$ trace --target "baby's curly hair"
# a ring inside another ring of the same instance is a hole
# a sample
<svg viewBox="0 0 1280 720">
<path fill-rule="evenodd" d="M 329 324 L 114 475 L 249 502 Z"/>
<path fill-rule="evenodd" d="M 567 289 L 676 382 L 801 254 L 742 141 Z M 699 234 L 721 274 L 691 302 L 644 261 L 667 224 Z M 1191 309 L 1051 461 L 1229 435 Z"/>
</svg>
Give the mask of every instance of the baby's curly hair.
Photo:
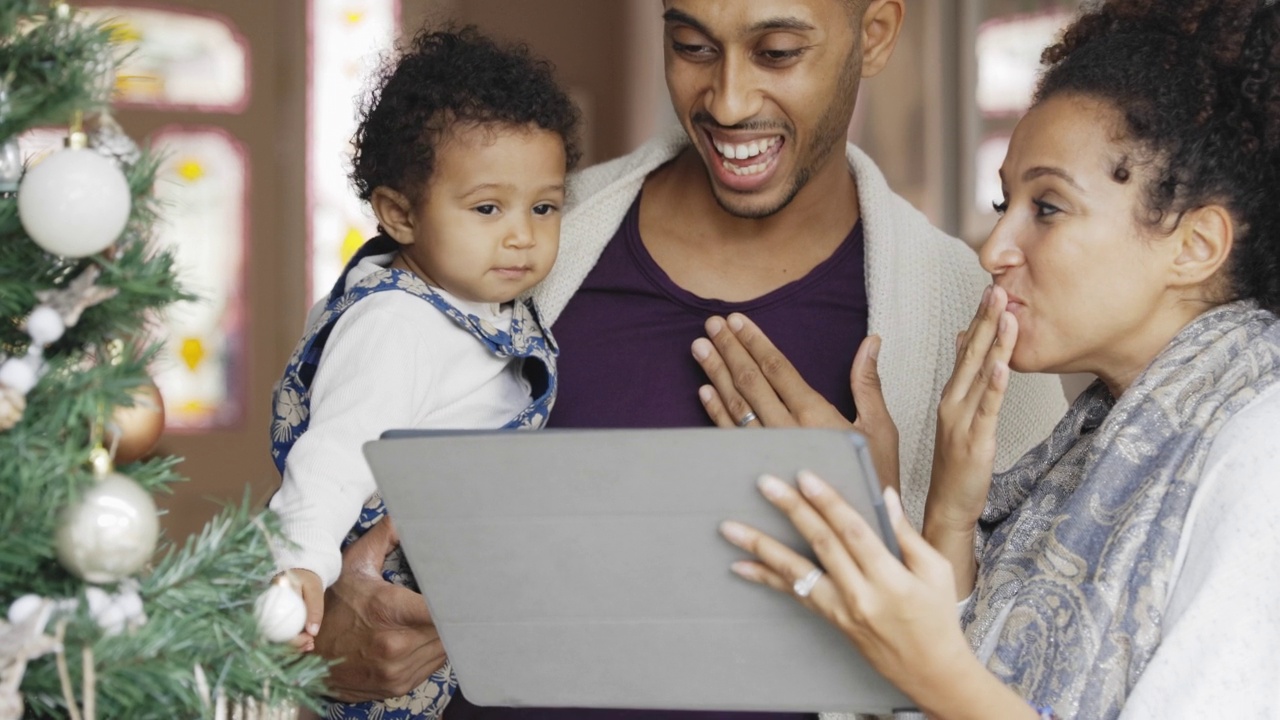
<svg viewBox="0 0 1280 720">
<path fill-rule="evenodd" d="M 1045 69 L 1034 100 L 1038 103 L 1058 94 L 1078 94 L 1102 100 L 1118 110 L 1125 120 L 1120 134 L 1138 152 L 1113 170 L 1117 182 L 1128 182 L 1132 162 L 1141 162 L 1152 171 L 1145 193 L 1146 224 L 1156 228 L 1194 208 L 1220 203 L 1231 212 L 1237 224 L 1235 246 L 1227 267 L 1232 299 L 1253 299 L 1272 312 L 1280 312 L 1280 145 L 1280 6 L 1271 0 L 1111 0 L 1093 7 L 1069 28 L 1060 42 L 1043 52 Z"/>
<path fill-rule="evenodd" d="M 560 135 L 564 142 L 568 170 L 573 168 L 580 157 L 576 136 L 580 115 L 566 93 L 556 84 L 550 64 L 531 55 L 526 45 L 503 46 L 482 35 L 474 26 L 421 29 L 406 49 L 383 66 L 360 110 L 361 120 L 353 138 L 354 154 L 350 178 L 362 200 L 368 201 L 377 187 L 385 186 L 396 190 L 416 203 L 434 171 L 437 144 L 456 123 L 534 126 Z"/>
</svg>

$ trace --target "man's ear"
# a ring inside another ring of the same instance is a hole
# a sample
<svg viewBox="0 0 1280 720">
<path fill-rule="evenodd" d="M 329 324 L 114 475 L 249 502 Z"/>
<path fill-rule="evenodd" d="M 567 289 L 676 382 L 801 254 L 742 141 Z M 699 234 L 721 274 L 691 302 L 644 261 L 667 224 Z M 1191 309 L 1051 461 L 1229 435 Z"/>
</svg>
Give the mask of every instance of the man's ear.
<svg viewBox="0 0 1280 720">
<path fill-rule="evenodd" d="M 412 205 L 402 193 L 385 186 L 379 186 L 374 189 L 369 201 L 379 225 L 386 234 L 402 245 L 411 245 L 413 241 L 413 222 Z"/>
<path fill-rule="evenodd" d="M 1222 205 L 1208 205 L 1188 212 L 1184 215 L 1175 232 L 1179 242 L 1172 267 L 1173 275 L 1171 282 L 1176 287 L 1192 288 L 1216 282 L 1215 278 L 1230 256 L 1234 243 L 1235 226 L 1230 212 Z"/>
<path fill-rule="evenodd" d="M 860 30 L 862 34 L 862 77 L 867 78 L 872 77 L 880 73 L 887 63 L 897 42 L 903 24 L 905 13 L 904 0 L 870 0 L 863 16 Z"/>
</svg>

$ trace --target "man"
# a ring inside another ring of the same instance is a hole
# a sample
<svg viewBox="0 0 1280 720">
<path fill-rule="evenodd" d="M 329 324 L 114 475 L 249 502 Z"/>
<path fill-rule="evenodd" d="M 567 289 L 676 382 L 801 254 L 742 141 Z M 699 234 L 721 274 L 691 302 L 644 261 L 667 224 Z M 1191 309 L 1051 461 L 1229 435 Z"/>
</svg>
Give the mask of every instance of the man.
<svg viewBox="0 0 1280 720">
<path fill-rule="evenodd" d="M 710 424 L 696 393 L 706 379 L 689 349 L 709 317 L 738 312 L 748 315 L 795 365 L 806 381 L 851 419 L 856 413 L 848 379 L 855 350 L 869 330 L 884 338 L 878 362 L 884 397 L 902 439 L 901 481 L 908 512 L 919 521 L 932 458 L 933 409 L 951 369 L 956 331 L 964 328 L 988 279 L 965 244 L 940 232 L 888 188 L 873 162 L 845 140 L 861 78 L 876 75 L 888 61 L 901 28 L 906 0 L 664 0 L 666 79 L 682 131 L 661 135 L 630 155 L 583 172 L 573 180 L 556 269 L 537 291 L 537 300 L 560 345 L 561 393 L 550 419 L 553 426 L 662 427 Z M 351 699 L 389 696 L 412 686 L 442 662 L 438 642 L 420 598 L 375 580 L 392 529 L 379 528 L 347 553 L 342 579 L 331 591 L 318 648 L 325 656 L 350 658 L 331 675 L 330 688 Z M 1065 404 L 1055 378 L 1017 378 L 1004 404 L 998 465 L 1004 466 L 1050 432 Z M 446 711 L 448 719 L 653 717 L 653 713 L 482 709 L 456 696 Z"/>
</svg>

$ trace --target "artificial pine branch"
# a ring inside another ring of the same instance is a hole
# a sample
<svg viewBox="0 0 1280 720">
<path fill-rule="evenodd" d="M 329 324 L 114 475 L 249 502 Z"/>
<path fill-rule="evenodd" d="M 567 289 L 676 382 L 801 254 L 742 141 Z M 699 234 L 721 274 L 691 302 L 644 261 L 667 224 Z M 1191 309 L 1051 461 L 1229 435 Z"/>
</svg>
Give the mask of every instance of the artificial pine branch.
<svg viewBox="0 0 1280 720">
<path fill-rule="evenodd" d="M 28 593 L 55 600 L 78 599 L 78 609 L 64 612 L 66 660 L 75 692 L 80 694 L 84 675 L 82 649 L 91 649 L 99 720 L 212 717 L 212 710 L 196 676 L 202 674 L 211 690 L 235 701 L 256 697 L 307 705 L 318 694 L 327 665 L 316 656 L 298 656 L 290 647 L 261 640 L 251 609 L 275 570 L 267 538 L 276 531 L 271 516 L 256 514 L 247 494 L 240 505 L 228 508 L 181 547 L 163 540 L 153 565 L 123 583 L 103 588 L 110 593 L 136 583 L 147 622 L 111 636 L 89 615 L 85 583 L 58 563 L 55 539 L 62 513 L 95 482 L 87 461 L 103 413 L 132 402 L 132 392 L 149 381 L 148 366 L 160 348 L 151 341 L 159 313 L 174 302 L 196 300 L 178 285 L 172 254 L 154 244 L 152 227 L 163 211 L 152 193 L 159 157 L 148 153 L 124 170 L 132 192 L 132 209 L 126 229 L 109 251 L 93 257 L 70 260 L 45 253 L 24 231 L 14 197 L 0 197 L 0 360 L 26 353 L 30 340 L 22 324 L 38 303 L 38 292 L 63 288 L 91 264 L 100 269 L 97 285 L 116 289 L 116 295 L 86 310 L 56 343 L 44 349 L 45 375 L 26 396 L 26 412 L 14 427 L 0 432 L 0 610 Z M 110 84 L 102 78 L 114 61 L 106 28 L 62 17 L 47 0 L 0 0 L 0 80 L 7 83 L 11 106 L 0 114 L 0 143 L 36 126 L 66 125 L 73 112 L 104 109 Z M 32 660 L 21 685 L 29 718 L 67 717 L 67 708 L 53 655 Z M 175 471 L 177 458 L 153 458 L 117 469 L 151 493 L 165 492 L 182 479 Z"/>
</svg>

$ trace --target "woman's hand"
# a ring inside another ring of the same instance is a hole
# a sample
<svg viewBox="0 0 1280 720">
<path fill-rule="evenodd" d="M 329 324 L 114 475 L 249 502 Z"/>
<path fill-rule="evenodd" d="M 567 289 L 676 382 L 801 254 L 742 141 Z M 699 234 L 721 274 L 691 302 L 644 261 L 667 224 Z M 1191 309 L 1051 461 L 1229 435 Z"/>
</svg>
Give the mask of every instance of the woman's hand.
<svg viewBox="0 0 1280 720">
<path fill-rule="evenodd" d="M 986 503 L 992 477 L 996 445 L 997 420 L 1010 376 L 1009 361 L 1018 335 L 1017 317 L 1006 310 L 1008 298 L 1002 287 L 990 286 L 969 328 L 957 338 L 957 358 L 952 375 L 945 387 L 939 404 L 932 474 L 925 512 L 924 535 L 934 547 L 951 559 L 956 575 L 956 592 L 962 598 L 973 588 L 976 569 L 973 547 L 976 524 Z"/>
<path fill-rule="evenodd" d="M 953 591 L 954 582 L 950 563 L 913 530 L 904 518 L 896 491 L 885 489 L 886 507 L 902 553 L 902 562 L 892 555 L 866 521 L 827 484 L 810 473 L 800 473 L 798 490 L 772 476 L 760 479 L 761 493 L 786 514 L 813 549 L 825 573 L 800 601 L 842 631 L 877 670 L 919 704 L 922 709 L 947 707 L 959 701 L 967 678 L 980 677 L 980 668 L 960 630 Z M 755 556 L 755 560 L 735 563 L 732 570 L 741 576 L 788 594 L 795 593 L 795 584 L 814 569 L 813 563 L 774 539 L 740 523 L 725 522 L 720 529 L 727 540 Z"/>
<path fill-rule="evenodd" d="M 706 323 L 707 337 L 693 342 L 692 353 L 712 383 L 699 389 L 699 396 L 710 418 L 720 427 L 824 427 L 856 430 L 867 437 L 874 463 L 883 486 L 897 488 L 899 473 L 898 434 L 883 397 L 876 363 L 881 343 L 879 336 L 868 336 L 861 344 L 851 367 L 850 384 L 859 418 L 852 423 L 833 405 L 807 383 L 796 369 L 755 324 L 741 314 L 732 314 L 726 319 L 712 317 Z"/>
</svg>

